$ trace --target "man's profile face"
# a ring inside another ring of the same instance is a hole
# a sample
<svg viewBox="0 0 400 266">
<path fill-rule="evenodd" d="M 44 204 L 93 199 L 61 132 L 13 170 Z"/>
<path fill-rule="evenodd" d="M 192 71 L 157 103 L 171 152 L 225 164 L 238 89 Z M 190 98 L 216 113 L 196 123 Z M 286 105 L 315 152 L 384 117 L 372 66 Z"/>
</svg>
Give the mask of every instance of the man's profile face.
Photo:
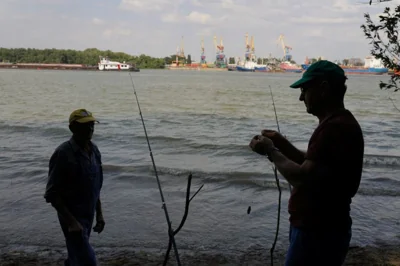
<svg viewBox="0 0 400 266">
<path fill-rule="evenodd" d="M 304 102 L 307 112 L 314 115 L 318 115 L 323 109 L 325 104 L 325 100 L 323 96 L 326 88 L 325 89 L 327 83 L 325 81 L 317 80 L 313 80 L 311 81 L 306 83 L 300 88 L 301 94 L 299 100 Z"/>
</svg>

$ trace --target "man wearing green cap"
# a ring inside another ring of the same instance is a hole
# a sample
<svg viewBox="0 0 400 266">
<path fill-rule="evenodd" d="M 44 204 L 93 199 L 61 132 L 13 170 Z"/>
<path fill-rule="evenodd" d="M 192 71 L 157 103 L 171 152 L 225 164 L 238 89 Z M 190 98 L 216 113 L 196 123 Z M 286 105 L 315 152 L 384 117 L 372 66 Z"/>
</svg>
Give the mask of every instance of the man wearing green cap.
<svg viewBox="0 0 400 266">
<path fill-rule="evenodd" d="M 312 265 L 337 266 L 342 265 L 346 257 L 351 237 L 352 220 L 350 216 L 350 204 L 358 189 L 362 174 L 364 150 L 364 143 L 363 134 L 360 126 L 350 111 L 344 108 L 344 96 L 347 88 L 345 84 L 346 78 L 343 69 L 331 62 L 323 60 L 311 65 L 303 75 L 301 79 L 291 85 L 292 88 L 300 88 L 300 96 L 299 100 L 304 102 L 308 113 L 316 116 L 319 120 L 319 124 L 310 138 L 306 152 L 300 151 L 279 133 L 272 130 L 263 130 L 260 135 L 255 136 L 250 143 L 251 150 L 266 156 L 273 162 L 280 173 L 293 187 L 288 207 L 290 216 L 290 243 L 286 258 L 285 266 L 304 265 Z"/>
<path fill-rule="evenodd" d="M 68 257 L 64 264 L 71 266 L 85 265 L 89 266 L 96 265 L 96 257 L 94 251 L 89 242 L 90 235 L 95 213 L 96 215 L 96 224 L 93 229 L 96 232 L 100 233 L 104 230 L 105 223 L 103 218 L 100 197 L 100 192 L 103 182 L 103 175 L 101 157 L 99 149 L 91 140 L 94 130 L 94 124 L 96 120 L 90 112 L 84 109 L 78 109 L 71 113 L 69 121 L 69 128 L 73 134 L 71 138 L 57 147 L 50 159 L 48 180 L 44 197 L 57 211 L 58 217 L 65 239 L 68 253 Z"/>
</svg>

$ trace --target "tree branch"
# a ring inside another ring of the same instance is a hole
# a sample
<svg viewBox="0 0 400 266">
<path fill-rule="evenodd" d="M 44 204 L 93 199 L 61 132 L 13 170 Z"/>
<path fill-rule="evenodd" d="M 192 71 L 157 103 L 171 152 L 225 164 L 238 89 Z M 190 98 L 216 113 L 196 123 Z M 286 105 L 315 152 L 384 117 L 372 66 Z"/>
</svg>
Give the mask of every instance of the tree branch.
<svg viewBox="0 0 400 266">
<path fill-rule="evenodd" d="M 400 6 L 397 6 L 392 13 L 389 7 L 385 7 L 383 14 L 379 16 L 379 23 L 375 24 L 368 13 L 364 14 L 366 20 L 366 24 L 361 26 L 362 29 L 366 38 L 370 40 L 370 44 L 372 45 L 371 54 L 377 58 L 382 60 L 384 66 L 394 71 L 394 73 L 387 84 L 381 80 L 379 85 L 380 89 L 392 89 L 397 92 L 400 89 L 398 83 L 400 79 L 400 68 L 399 64 L 400 60 L 399 56 L 400 52 L 400 45 L 398 39 L 398 26 L 400 22 Z M 382 36 L 383 34 L 387 41 L 383 41 Z"/>
</svg>

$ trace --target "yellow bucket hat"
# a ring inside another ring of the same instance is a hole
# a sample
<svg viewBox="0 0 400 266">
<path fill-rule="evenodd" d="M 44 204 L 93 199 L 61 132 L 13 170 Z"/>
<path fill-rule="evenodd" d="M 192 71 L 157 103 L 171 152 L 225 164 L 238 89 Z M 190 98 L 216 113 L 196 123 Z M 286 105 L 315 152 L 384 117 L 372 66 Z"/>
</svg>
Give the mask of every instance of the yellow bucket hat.
<svg viewBox="0 0 400 266">
<path fill-rule="evenodd" d="M 74 122 L 82 123 L 95 122 L 99 122 L 94 118 L 93 114 L 85 109 L 77 109 L 70 114 L 69 121 L 70 124 Z"/>
</svg>

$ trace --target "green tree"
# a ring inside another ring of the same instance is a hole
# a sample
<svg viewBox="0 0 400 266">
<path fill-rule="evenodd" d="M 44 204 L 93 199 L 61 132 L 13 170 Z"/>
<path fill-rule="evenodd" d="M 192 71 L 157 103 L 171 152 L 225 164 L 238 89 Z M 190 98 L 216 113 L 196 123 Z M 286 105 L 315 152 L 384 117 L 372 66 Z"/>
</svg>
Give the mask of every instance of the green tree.
<svg viewBox="0 0 400 266">
<path fill-rule="evenodd" d="M 379 23 L 374 23 L 368 13 L 364 14 L 366 22 L 361 28 L 372 46 L 371 53 L 375 58 L 382 60 L 384 66 L 395 71 L 396 72 L 400 70 L 399 62 L 400 48 L 398 37 L 399 36 L 398 29 L 400 17 L 400 6 L 396 6 L 392 12 L 389 7 L 385 8 L 383 13 L 379 17 Z M 400 78 L 400 75 L 392 75 L 390 80 L 388 83 L 381 81 L 379 85 L 380 89 L 392 89 L 395 91 L 399 90 L 398 82 Z"/>
<path fill-rule="evenodd" d="M 235 64 L 235 58 L 233 57 L 229 57 L 229 64 Z"/>
<path fill-rule="evenodd" d="M 186 60 L 187 64 L 191 64 L 192 62 L 191 56 L 192 55 L 188 54 L 187 58 L 187 62 Z"/>
</svg>

